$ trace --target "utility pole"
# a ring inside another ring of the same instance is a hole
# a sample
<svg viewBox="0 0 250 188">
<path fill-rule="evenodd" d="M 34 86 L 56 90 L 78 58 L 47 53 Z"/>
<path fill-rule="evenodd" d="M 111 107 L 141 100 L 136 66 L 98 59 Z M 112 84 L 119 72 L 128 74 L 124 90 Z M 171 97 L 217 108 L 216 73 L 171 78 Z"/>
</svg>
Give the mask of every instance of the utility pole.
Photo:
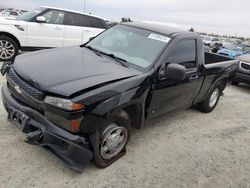
<svg viewBox="0 0 250 188">
<path fill-rule="evenodd" d="M 236 33 L 236 37 L 238 37 L 238 35 L 239 29 L 237 29 Z"/>
<path fill-rule="evenodd" d="M 83 4 L 84 8 L 83 6 L 84 10 L 84 14 L 86 11 L 86 0 L 83 0 Z"/>
</svg>

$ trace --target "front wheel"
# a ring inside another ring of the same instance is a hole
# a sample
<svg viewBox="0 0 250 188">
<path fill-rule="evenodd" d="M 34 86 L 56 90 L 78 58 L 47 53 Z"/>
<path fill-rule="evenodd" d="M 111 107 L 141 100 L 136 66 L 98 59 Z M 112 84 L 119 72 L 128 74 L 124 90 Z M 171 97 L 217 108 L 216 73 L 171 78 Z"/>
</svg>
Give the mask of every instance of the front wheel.
<svg viewBox="0 0 250 188">
<path fill-rule="evenodd" d="M 12 38 L 5 36 L 0 36 L 0 61 L 13 61 L 16 56 L 18 53 L 19 49 L 17 44 Z"/>
<path fill-rule="evenodd" d="M 131 125 L 129 116 L 128 115 L 125 111 L 121 111 L 121 112 L 117 114 L 114 116 L 99 129 L 97 131 L 95 140 L 98 139 L 98 141 L 94 141 L 93 143 L 94 155 L 94 160 L 95 164 L 99 167 L 104 168 L 110 165 L 125 154 L 126 152 L 126 146 L 129 140 L 130 136 L 130 129 Z"/>
<path fill-rule="evenodd" d="M 205 113 L 209 113 L 209 112 L 213 111 L 217 104 L 220 98 L 221 94 L 221 90 L 219 86 L 216 86 L 209 94 L 207 98 L 203 101 L 199 103 L 198 104 L 198 109 L 203 112 Z"/>
</svg>

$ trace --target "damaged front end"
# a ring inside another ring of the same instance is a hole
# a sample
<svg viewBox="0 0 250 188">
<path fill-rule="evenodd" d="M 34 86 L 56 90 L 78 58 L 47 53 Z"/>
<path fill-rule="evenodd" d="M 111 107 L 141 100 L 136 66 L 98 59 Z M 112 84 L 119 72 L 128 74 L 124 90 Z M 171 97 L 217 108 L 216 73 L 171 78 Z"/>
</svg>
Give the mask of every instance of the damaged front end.
<svg viewBox="0 0 250 188">
<path fill-rule="evenodd" d="M 83 168 L 93 157 L 93 153 L 90 148 L 90 144 L 88 140 L 83 136 L 76 135 L 62 129 L 46 119 L 42 114 L 19 101 L 14 98 L 10 93 L 6 83 L 2 88 L 2 98 L 3 104 L 5 108 L 8 113 L 8 120 L 14 124 L 18 128 L 23 132 L 27 134 L 27 142 L 32 144 L 36 144 L 41 146 L 47 149 L 58 157 L 69 168 L 78 172 L 81 172 Z"/>
</svg>

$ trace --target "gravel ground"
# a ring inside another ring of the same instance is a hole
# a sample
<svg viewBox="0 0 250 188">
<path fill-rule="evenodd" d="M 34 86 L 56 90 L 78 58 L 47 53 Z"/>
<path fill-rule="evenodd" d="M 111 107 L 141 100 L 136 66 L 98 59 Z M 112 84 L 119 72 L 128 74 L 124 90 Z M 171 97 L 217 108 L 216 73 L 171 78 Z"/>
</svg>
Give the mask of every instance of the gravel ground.
<svg viewBox="0 0 250 188">
<path fill-rule="evenodd" d="M 52 155 L 40 147 L 29 145 L 24 142 L 25 136 L 6 120 L 6 113 L 1 104 L 0 109 L 0 119 L 1 123 L 0 128 L 0 188 L 17 187 L 58 187 L 62 188 L 67 187 L 130 187 L 160 187 L 164 188 L 169 187 L 189 187 L 193 188 L 198 187 L 226 187 L 241 188 L 250 187 L 250 118 L 249 114 L 250 106 L 250 86 L 241 85 L 241 86 L 227 88 L 216 109 L 211 114 L 204 114 L 192 109 L 185 110 L 180 112 L 161 117 L 149 123 L 144 129 L 138 130 L 133 130 L 131 141 L 127 148 L 129 153 L 111 166 L 105 169 L 99 169 L 91 163 L 85 168 L 82 174 L 78 174 L 68 169 Z M 4 80 L 1 78 L 1 85 Z"/>
</svg>

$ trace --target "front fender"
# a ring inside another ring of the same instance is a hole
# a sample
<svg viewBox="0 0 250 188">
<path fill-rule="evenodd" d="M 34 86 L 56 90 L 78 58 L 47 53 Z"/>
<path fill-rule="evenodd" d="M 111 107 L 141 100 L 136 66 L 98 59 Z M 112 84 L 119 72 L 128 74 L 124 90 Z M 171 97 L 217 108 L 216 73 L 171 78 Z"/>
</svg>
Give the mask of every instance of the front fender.
<svg viewBox="0 0 250 188">
<path fill-rule="evenodd" d="M 108 113 L 118 111 L 124 107 L 136 103 L 142 103 L 141 98 L 136 98 L 138 97 L 137 95 L 139 88 L 139 87 L 132 89 L 122 93 L 104 101 L 98 105 L 94 109 L 92 112 L 92 113 L 97 115 L 102 116 L 108 115 Z"/>
<path fill-rule="evenodd" d="M 141 88 L 137 87 L 110 98 L 98 104 L 91 112 L 92 113 L 87 113 L 84 119 L 82 128 L 82 132 L 87 133 L 95 132 L 95 131 L 111 117 L 122 110 L 127 109 L 130 107 L 134 106 L 138 107 L 139 106 L 140 111 L 136 114 L 141 117 L 135 117 L 135 119 L 138 118 L 140 122 L 137 124 L 140 124 L 135 127 L 140 127 L 143 122 L 144 124 L 144 121 L 145 117 L 143 117 L 145 110 L 145 102 L 149 89 L 148 89 L 141 91 Z M 130 116 L 133 116 L 132 119 L 134 118 L 134 114 L 130 114 L 132 112 L 128 112 Z M 131 123 L 134 124 L 134 122 Z"/>
<path fill-rule="evenodd" d="M 131 111 L 133 115 L 132 120 L 135 116 L 133 112 L 141 111 L 138 116 L 144 115 L 145 102 L 148 92 L 152 85 L 152 79 L 150 73 L 146 73 L 148 74 L 143 74 L 123 80 L 110 84 L 98 88 L 82 94 L 72 99 L 72 101 L 85 104 L 87 108 L 84 115 L 84 119 L 82 122 L 81 131 L 84 133 L 92 133 L 113 115 L 122 110 L 127 111 L 131 118 Z"/>
<path fill-rule="evenodd" d="M 1 25 L 0 23 L 0 34 L 3 33 L 5 33 L 14 37 L 18 40 L 21 46 L 26 46 L 27 41 L 26 32 L 27 29 L 25 27 L 25 31 L 20 31 L 13 25 Z M 23 32 L 22 34 L 20 33 Z"/>
</svg>

